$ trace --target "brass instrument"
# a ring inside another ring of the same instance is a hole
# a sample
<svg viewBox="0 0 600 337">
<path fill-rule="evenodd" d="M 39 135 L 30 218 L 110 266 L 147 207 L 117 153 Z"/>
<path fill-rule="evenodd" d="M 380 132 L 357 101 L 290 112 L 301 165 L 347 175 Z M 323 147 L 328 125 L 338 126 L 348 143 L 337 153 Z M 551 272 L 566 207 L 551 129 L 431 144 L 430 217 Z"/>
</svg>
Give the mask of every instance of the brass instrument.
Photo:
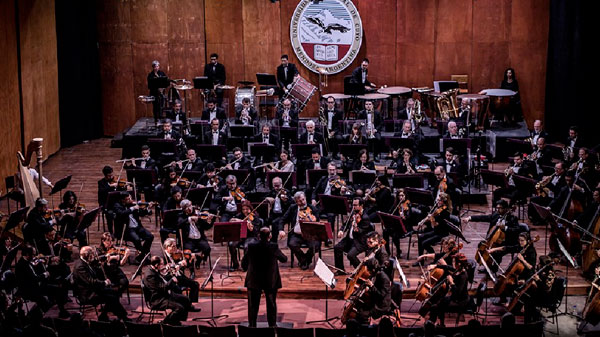
<svg viewBox="0 0 600 337">
<path fill-rule="evenodd" d="M 544 177 L 542 179 L 540 182 L 536 183 L 535 187 L 537 195 L 545 197 L 549 195 L 550 190 L 546 187 L 552 180 L 555 177 L 556 173 L 553 173 L 552 175 Z"/>
<path fill-rule="evenodd" d="M 539 159 L 540 151 L 541 150 L 537 149 L 529 156 L 529 160 L 536 162 L 537 165 L 537 160 Z"/>
<path fill-rule="evenodd" d="M 407 172 L 405 173 L 410 174 L 414 174 L 416 173 L 414 169 L 413 169 L 411 164 L 410 161 L 405 161 L 405 163 L 407 167 Z"/>
<path fill-rule="evenodd" d="M 251 117 L 250 117 L 248 109 L 244 108 L 243 108 L 240 114 L 240 119 L 242 122 L 242 124 L 247 125 L 251 122 Z"/>
<path fill-rule="evenodd" d="M 504 171 L 505 176 L 507 177 L 511 176 L 514 172 L 514 165 L 512 166 L 509 165 Z"/>
<path fill-rule="evenodd" d="M 573 148 L 569 146 L 566 146 L 562 148 L 563 158 L 565 161 L 569 161 L 573 156 Z"/>
<path fill-rule="evenodd" d="M 452 118 L 457 118 L 458 116 L 457 99 L 457 95 L 458 89 L 452 89 L 442 93 L 441 92 L 442 96 L 436 99 L 436 104 L 440 119 L 444 121 L 448 121 Z"/>
<path fill-rule="evenodd" d="M 417 126 L 423 121 L 424 117 L 424 116 L 421 110 L 421 104 L 420 100 L 416 99 L 413 101 L 415 102 L 415 106 L 412 111 L 411 116 L 414 120 L 415 124 L 414 126 L 416 127 Z M 416 113 L 415 111 L 416 109 Z"/>
</svg>

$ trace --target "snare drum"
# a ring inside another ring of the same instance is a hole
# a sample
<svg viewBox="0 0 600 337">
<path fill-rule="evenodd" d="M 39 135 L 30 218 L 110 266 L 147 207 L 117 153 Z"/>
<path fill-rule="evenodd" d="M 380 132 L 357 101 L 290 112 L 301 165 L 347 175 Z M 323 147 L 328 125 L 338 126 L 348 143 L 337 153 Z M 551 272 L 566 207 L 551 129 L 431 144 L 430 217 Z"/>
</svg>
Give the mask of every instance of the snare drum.
<svg viewBox="0 0 600 337">
<path fill-rule="evenodd" d="M 256 94 L 255 91 L 255 86 L 251 86 L 253 87 L 240 87 L 236 88 L 235 99 L 235 105 L 241 105 L 244 98 L 249 98 L 250 100 L 250 105 L 254 107 Z"/>
</svg>

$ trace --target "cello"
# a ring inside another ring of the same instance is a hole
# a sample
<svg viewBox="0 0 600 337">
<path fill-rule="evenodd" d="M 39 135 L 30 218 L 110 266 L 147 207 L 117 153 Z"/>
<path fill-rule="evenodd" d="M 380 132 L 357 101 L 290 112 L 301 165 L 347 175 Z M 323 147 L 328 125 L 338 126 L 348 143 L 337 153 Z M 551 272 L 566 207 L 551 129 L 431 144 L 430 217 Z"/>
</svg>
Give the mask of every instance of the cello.
<svg viewBox="0 0 600 337">
<path fill-rule="evenodd" d="M 526 283 L 519 288 L 521 289 L 516 289 L 512 298 L 509 304 L 508 303 L 507 311 L 510 312 L 513 310 L 518 303 L 525 304 L 526 299 L 521 298 L 526 295 L 529 299 L 527 300 L 531 300 L 530 295 L 527 294 L 527 291 L 532 287 L 536 285 L 535 281 L 536 276 L 540 274 L 546 269 L 555 264 L 555 261 L 545 265 L 541 268 L 525 282 Z M 553 271 L 551 275 L 554 275 Z M 554 279 L 554 276 L 551 278 Z"/>
<path fill-rule="evenodd" d="M 489 266 L 491 262 L 491 257 L 488 250 L 499 246 L 505 241 L 505 232 L 501 227 L 505 226 L 505 221 L 509 213 L 506 213 L 497 223 L 492 229 L 486 240 L 479 243 L 478 246 L 475 259 L 480 265 L 484 262 Z"/>
<path fill-rule="evenodd" d="M 596 274 L 592 283 L 590 291 L 586 300 L 586 304 L 583 311 L 583 319 L 587 322 L 591 324 L 596 325 L 600 322 L 600 286 L 597 285 L 597 281 L 599 280 L 599 276 Z"/>
<path fill-rule="evenodd" d="M 361 262 L 348 277 L 346 287 L 344 294 L 344 299 L 349 299 L 352 295 L 357 289 L 357 285 L 360 281 L 363 283 L 369 283 L 364 280 L 370 280 L 371 276 L 365 264 L 365 262 L 375 257 L 378 252 L 385 246 L 386 242 L 385 240 L 381 240 L 379 243 L 377 248 L 370 254 L 364 258 Z"/>
<path fill-rule="evenodd" d="M 586 247 L 582 253 L 582 268 L 584 272 L 588 272 L 590 268 L 598 259 L 598 255 L 596 254 L 596 250 L 600 249 L 600 241 L 593 238 L 590 239 L 592 240 Z M 591 227 L 591 234 L 596 235 L 600 234 L 600 206 L 595 214 L 593 219 L 593 223 Z"/>
<path fill-rule="evenodd" d="M 524 264 L 519 260 L 518 255 L 524 253 L 529 247 L 540 239 L 538 234 L 534 239 L 528 242 L 523 248 L 513 259 L 503 274 L 498 277 L 498 280 L 494 286 L 494 293 L 497 295 L 501 295 L 505 290 L 507 286 L 512 285 L 516 285 L 518 281 L 518 277 L 526 268 Z"/>
</svg>

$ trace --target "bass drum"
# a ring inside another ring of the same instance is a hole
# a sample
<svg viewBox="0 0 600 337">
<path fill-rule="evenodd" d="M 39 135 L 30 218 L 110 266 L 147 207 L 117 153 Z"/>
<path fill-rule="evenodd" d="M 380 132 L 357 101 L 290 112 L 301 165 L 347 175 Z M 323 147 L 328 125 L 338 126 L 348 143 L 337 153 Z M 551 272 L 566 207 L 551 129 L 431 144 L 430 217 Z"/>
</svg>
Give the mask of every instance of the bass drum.
<svg viewBox="0 0 600 337">
<path fill-rule="evenodd" d="M 236 88 L 235 99 L 235 105 L 237 106 L 242 104 L 242 100 L 245 98 L 249 98 L 250 100 L 250 105 L 253 106 L 255 105 L 255 99 L 256 95 L 255 86 L 251 86 L 253 87 L 240 87 Z"/>
</svg>

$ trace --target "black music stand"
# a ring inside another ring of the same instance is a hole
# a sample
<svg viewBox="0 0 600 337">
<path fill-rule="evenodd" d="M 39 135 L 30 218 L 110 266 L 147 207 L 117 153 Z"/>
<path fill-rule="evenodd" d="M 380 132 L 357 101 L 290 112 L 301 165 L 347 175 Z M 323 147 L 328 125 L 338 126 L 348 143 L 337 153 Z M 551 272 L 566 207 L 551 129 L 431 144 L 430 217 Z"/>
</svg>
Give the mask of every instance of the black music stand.
<svg viewBox="0 0 600 337">
<path fill-rule="evenodd" d="M 424 175 L 421 173 L 416 173 L 414 174 L 395 174 L 392 179 L 394 179 L 392 183 L 394 188 L 404 188 L 408 187 L 419 188 L 424 188 Z"/>
<path fill-rule="evenodd" d="M 333 239 L 333 235 L 331 229 L 331 225 L 328 223 L 316 222 L 304 221 L 300 221 L 300 226 L 303 238 L 308 241 L 318 241 L 320 248 L 321 243 Z M 316 260 L 316 251 L 313 257 L 313 264 Z M 308 276 L 302 276 L 301 283 L 305 277 L 310 277 L 314 275 Z"/>
<path fill-rule="evenodd" d="M 153 138 L 149 138 L 147 141 L 148 145 L 154 153 L 158 153 L 164 156 L 174 156 L 177 152 L 176 148 L 177 144 L 176 145 L 176 140 L 172 139 Z"/>
<path fill-rule="evenodd" d="M 512 177 L 516 188 L 520 191 L 524 193 L 524 195 L 529 196 L 535 193 L 536 192 L 536 188 L 535 187 L 537 183 L 535 179 L 527 177 L 514 174 Z"/>
<path fill-rule="evenodd" d="M 338 145 L 340 154 L 342 154 L 347 158 L 355 158 L 359 152 L 363 149 L 367 149 L 367 145 L 365 144 L 340 144 Z"/>
<path fill-rule="evenodd" d="M 128 169 L 126 171 L 127 177 L 127 181 L 136 181 L 136 185 L 146 187 L 154 186 L 158 182 L 156 172 L 154 169 Z"/>
<path fill-rule="evenodd" d="M 466 238 L 462 232 L 461 228 L 456 225 L 450 221 L 446 219 L 444 219 L 449 229 L 449 233 L 460 239 L 461 239 L 467 243 L 468 245 L 470 242 L 470 241 L 466 239 Z"/>
<path fill-rule="evenodd" d="M 291 126 L 287 127 L 283 126 L 277 126 L 273 127 L 273 133 L 279 133 L 280 140 L 286 139 L 290 140 L 291 143 L 295 143 L 298 141 L 299 129 L 297 126 Z"/>
<path fill-rule="evenodd" d="M 61 191 L 66 188 L 71 180 L 72 176 L 73 175 L 69 175 L 65 177 L 56 182 L 50 193 L 50 195 L 52 195 L 58 192 L 60 194 Z"/>
<path fill-rule="evenodd" d="M 286 182 L 284 188 L 291 190 L 294 186 L 298 186 L 296 184 L 296 172 L 284 172 L 268 171 L 270 172 L 266 172 L 266 182 L 267 186 L 272 186 L 271 182 L 273 178 L 277 177 L 281 178 L 283 182 Z M 291 175 L 291 178 L 288 177 Z"/>
<path fill-rule="evenodd" d="M 307 171 L 306 180 L 306 184 L 307 184 L 309 188 L 314 188 L 319 180 L 322 178 L 320 177 L 327 176 L 329 172 L 325 169 L 310 169 L 308 170 Z"/>
<path fill-rule="evenodd" d="M 212 187 L 198 187 L 194 188 L 190 188 L 187 192 L 187 196 L 186 199 L 190 200 L 193 205 L 197 205 L 203 208 L 206 200 L 210 200 L 212 194 L 214 190 Z"/>
<path fill-rule="evenodd" d="M 252 125 L 237 125 L 233 124 L 229 126 L 231 137 L 236 137 L 245 138 L 244 140 L 252 138 L 255 134 L 255 127 Z"/>
<path fill-rule="evenodd" d="M 297 160 L 306 160 L 310 158 L 311 158 L 313 149 L 318 148 L 321 155 L 323 153 L 321 144 L 293 144 L 291 145 L 292 149 L 292 153 Z"/>
<path fill-rule="evenodd" d="M 323 210 L 327 213 L 336 215 L 337 219 L 336 224 L 337 229 L 339 229 L 339 224 L 342 220 L 342 216 L 348 214 L 350 211 L 350 207 L 348 202 L 348 198 L 341 196 L 336 196 L 321 194 L 319 194 L 319 199 Z M 336 235 L 334 235 L 333 239 L 335 244 Z"/>
<path fill-rule="evenodd" d="M 419 204 L 425 206 L 433 206 L 435 201 L 431 191 L 422 189 L 417 189 L 408 187 L 404 189 L 407 194 L 407 198 L 413 203 Z"/>
<path fill-rule="evenodd" d="M 502 172 L 498 172 L 485 169 L 481 169 L 480 171 L 484 184 L 494 186 L 492 187 L 508 188 L 508 181 L 506 175 Z"/>
<path fill-rule="evenodd" d="M 401 217 L 397 216 L 387 213 L 378 211 L 377 214 L 379 217 L 383 228 L 388 228 L 401 232 L 401 237 L 409 236 L 409 241 L 407 255 L 407 261 L 409 258 L 410 250 L 412 238 L 412 231 L 409 232 L 406 228 Z M 391 248 L 393 248 L 393 239 L 391 243 Z M 389 253 L 392 253 L 393 255 L 394 249 L 390 249 L 393 251 Z"/>
<path fill-rule="evenodd" d="M 268 160 L 272 158 L 275 158 L 276 154 L 276 149 L 274 145 L 273 144 L 257 143 L 248 143 L 249 150 L 250 156 L 252 156 L 256 158 L 262 158 L 264 162 L 264 160 Z"/>
<path fill-rule="evenodd" d="M 214 223 L 213 230 L 213 241 L 216 245 L 216 243 L 224 243 L 240 241 L 241 237 L 242 222 L 237 222 L 218 222 Z M 230 259 L 229 253 L 229 249 L 226 249 L 227 253 L 227 261 L 226 274 L 221 274 L 221 284 L 223 285 L 224 280 L 230 278 L 239 277 L 242 282 L 242 277 L 238 275 L 230 275 L 229 271 Z"/>
<path fill-rule="evenodd" d="M 507 145 L 510 146 L 511 150 L 512 153 L 517 152 L 526 153 L 530 153 L 533 151 L 533 147 L 531 143 L 531 142 L 525 140 L 513 138 L 507 138 L 506 141 Z"/>
<path fill-rule="evenodd" d="M 208 124 L 209 124 L 207 120 L 191 120 L 190 118 L 190 133 L 193 135 L 199 135 L 201 139 L 202 138 L 204 134 L 204 133 L 208 128 Z"/>
<path fill-rule="evenodd" d="M 456 139 L 448 138 L 442 138 L 442 148 L 440 152 L 443 153 L 448 147 L 452 147 L 455 151 L 457 153 L 463 156 L 470 154 L 471 144 L 471 138 L 460 138 Z"/>
<path fill-rule="evenodd" d="M 384 139 L 385 143 L 390 149 L 391 150 L 402 149 L 406 148 L 411 149 L 411 150 L 415 148 L 415 142 L 414 138 L 391 137 L 390 137 L 381 137 Z"/>
<path fill-rule="evenodd" d="M 76 230 L 78 232 L 84 231 L 85 230 L 89 227 L 90 227 L 93 222 L 95 222 L 98 215 L 101 209 L 100 207 L 97 207 L 93 209 L 84 213 L 78 226 Z M 88 238 L 88 243 L 89 241 L 89 236 Z"/>
<path fill-rule="evenodd" d="M 548 235 L 548 229 L 550 225 L 554 225 L 553 226 L 557 225 L 554 219 L 552 211 L 545 207 L 535 203 L 531 203 L 531 204 L 534 208 L 538 214 L 540 218 L 545 224 L 545 237 L 548 238 L 545 242 L 544 253 L 546 256 L 547 252 L 549 238 Z"/>
<path fill-rule="evenodd" d="M 214 85 L 210 79 L 206 76 L 199 76 L 194 78 L 193 79 L 194 89 L 208 90 L 212 90 L 214 89 Z"/>
<path fill-rule="evenodd" d="M 206 160 L 209 160 L 213 162 L 220 162 L 226 156 L 227 150 L 225 145 L 200 144 L 196 144 L 195 149 L 200 157 Z"/>
<path fill-rule="evenodd" d="M 353 183 L 351 184 L 358 185 L 362 185 L 371 186 L 374 182 L 377 177 L 377 176 L 376 172 L 367 172 L 360 170 L 354 170 L 349 172 L 349 181 Z"/>
<path fill-rule="evenodd" d="M 216 320 L 230 317 L 227 315 L 219 315 L 215 316 L 214 313 L 214 272 L 221 258 L 220 256 L 215 262 L 206 278 L 200 287 L 200 290 L 204 291 L 209 282 L 210 283 L 211 303 L 211 315 L 208 317 L 199 317 L 191 319 L 194 321 L 207 321 L 212 327 L 217 327 Z"/>
<path fill-rule="evenodd" d="M 11 213 L 3 229 L 2 234 L 11 230 L 12 229 L 17 227 L 21 222 L 25 221 L 26 216 L 29 210 L 29 206 L 18 209 Z"/>
<path fill-rule="evenodd" d="M 261 86 L 277 87 L 277 83 L 276 76 L 272 74 L 264 73 L 256 73 L 257 83 Z"/>
</svg>

